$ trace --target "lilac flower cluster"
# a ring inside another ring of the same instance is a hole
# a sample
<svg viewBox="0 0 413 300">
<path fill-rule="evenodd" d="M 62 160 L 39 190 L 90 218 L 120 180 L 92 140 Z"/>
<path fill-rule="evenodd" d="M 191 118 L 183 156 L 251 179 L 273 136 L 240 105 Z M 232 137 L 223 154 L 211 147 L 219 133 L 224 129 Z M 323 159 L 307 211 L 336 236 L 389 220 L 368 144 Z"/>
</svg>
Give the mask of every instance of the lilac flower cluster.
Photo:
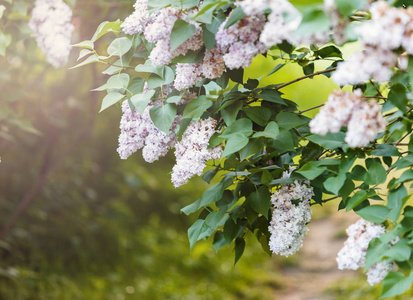
<svg viewBox="0 0 413 300">
<path fill-rule="evenodd" d="M 388 5 L 386 1 L 377 1 L 370 5 L 371 20 L 365 22 L 357 30 L 364 48 L 364 51 L 356 53 L 343 63 L 339 64 L 337 70 L 332 77 L 335 82 L 342 86 L 348 84 L 358 84 L 370 79 L 374 79 L 380 82 L 384 82 L 389 80 L 392 74 L 392 68 L 397 66 L 398 60 L 398 56 L 392 51 L 401 47 L 409 54 L 413 54 L 413 8 L 409 7 L 408 9 L 392 7 Z"/>
<path fill-rule="evenodd" d="M 381 114 L 381 107 L 375 100 L 367 101 L 360 90 L 357 90 L 353 93 L 345 92 L 341 90 L 336 90 L 329 96 L 328 100 L 317 115 L 310 122 L 310 129 L 312 133 L 324 135 L 330 132 L 335 133 L 339 132 L 342 126 L 348 126 L 348 129 L 345 140 L 351 147 L 363 147 L 368 145 L 376 137 L 378 132 L 385 130 L 387 122 Z"/>
<path fill-rule="evenodd" d="M 150 117 L 149 112 L 152 106 L 151 104 L 146 108 L 142 116 L 136 109 L 132 112 L 126 99 L 122 104 L 122 110 L 123 114 L 121 119 L 120 126 L 121 132 L 119 138 L 119 146 L 117 150 L 122 160 L 125 159 L 135 152 L 139 149 L 143 148 L 142 153 L 144 160 L 151 163 L 157 160 L 168 152 L 168 150 L 174 147 L 177 141 L 175 130 L 180 122 L 180 116 L 176 117 L 172 126 L 168 134 L 161 131 L 154 125 Z"/>
<path fill-rule="evenodd" d="M 308 186 L 308 182 L 302 182 L 296 181 L 292 184 L 284 185 L 272 195 L 271 200 L 273 205 L 272 216 L 269 228 L 271 234 L 269 242 L 270 249 L 274 253 L 286 256 L 294 254 L 302 245 L 304 236 L 308 231 L 306 225 L 311 219 L 312 213 L 310 207 L 310 201 L 313 195 L 313 188 Z M 283 173 L 283 178 L 289 178 L 294 168 L 290 168 L 290 170 Z M 296 200 L 297 204 L 292 203 Z"/>
<path fill-rule="evenodd" d="M 144 31 L 147 25 L 153 22 L 158 13 L 156 12 L 150 16 L 147 7 L 148 0 L 137 0 L 134 5 L 135 11 L 128 17 L 125 20 L 122 24 L 121 27 L 124 32 L 129 35 L 138 34 L 136 33 L 142 34 Z"/>
<path fill-rule="evenodd" d="M 46 56 L 49 63 L 56 67 L 56 68 L 67 64 L 68 58 L 70 53 L 71 47 L 70 43 L 72 34 L 74 27 L 71 23 L 72 11 L 69 6 L 65 4 L 62 0 L 36 0 L 35 5 L 31 13 L 31 18 L 29 22 L 29 26 L 33 32 L 39 47 Z"/>
<path fill-rule="evenodd" d="M 386 232 L 383 225 L 378 225 L 360 218 L 356 223 L 349 226 L 346 231 L 348 238 L 345 243 L 343 248 L 338 253 L 337 258 L 338 268 L 342 270 L 344 269 L 355 270 L 365 266 L 366 254 L 370 240 L 379 237 Z M 396 266 L 393 262 L 382 261 L 382 262 L 377 263 L 370 267 L 367 273 L 369 285 L 373 285 L 382 281 L 389 271 L 395 270 Z M 398 239 L 392 242 L 397 243 Z"/>
<path fill-rule="evenodd" d="M 216 120 L 211 118 L 199 122 L 195 122 L 190 124 L 183 135 L 182 140 L 176 144 L 175 149 L 176 163 L 172 170 L 172 175 L 171 180 L 175 187 L 178 187 L 187 183 L 189 179 L 196 175 L 201 175 L 206 166 L 206 162 L 211 159 L 218 160 L 220 159 L 222 152 L 222 148 L 220 145 L 211 149 L 207 149 L 209 144 L 209 140 L 216 131 Z"/>
<path fill-rule="evenodd" d="M 252 62 L 253 57 L 260 53 L 265 53 L 268 49 L 264 44 L 259 41 L 260 34 L 264 27 L 265 19 L 263 15 L 247 15 L 237 23 L 225 29 L 226 25 L 230 16 L 220 26 L 218 31 L 215 36 L 217 44 L 224 55 L 223 58 L 226 66 L 230 69 L 244 68 L 249 66 Z"/>
</svg>

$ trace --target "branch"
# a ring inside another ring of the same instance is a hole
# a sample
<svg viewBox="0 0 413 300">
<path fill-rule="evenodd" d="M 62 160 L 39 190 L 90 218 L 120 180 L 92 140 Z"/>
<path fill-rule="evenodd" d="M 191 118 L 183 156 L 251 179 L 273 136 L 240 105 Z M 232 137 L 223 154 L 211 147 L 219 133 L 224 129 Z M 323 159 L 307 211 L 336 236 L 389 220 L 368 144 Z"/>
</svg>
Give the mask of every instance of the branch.
<svg viewBox="0 0 413 300">
<path fill-rule="evenodd" d="M 297 82 L 314 76 L 323 74 L 331 72 L 336 70 L 337 68 L 335 67 L 333 68 L 332 68 L 317 72 L 301 77 L 298 78 L 289 82 L 282 84 L 279 86 L 274 89 L 277 90 L 278 90 L 292 84 Z"/>
</svg>

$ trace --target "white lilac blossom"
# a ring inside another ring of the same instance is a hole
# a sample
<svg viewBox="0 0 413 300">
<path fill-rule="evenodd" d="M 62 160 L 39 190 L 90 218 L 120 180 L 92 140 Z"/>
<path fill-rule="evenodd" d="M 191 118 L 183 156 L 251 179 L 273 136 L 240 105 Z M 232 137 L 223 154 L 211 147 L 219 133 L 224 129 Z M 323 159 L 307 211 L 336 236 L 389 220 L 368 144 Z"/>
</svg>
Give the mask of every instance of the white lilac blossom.
<svg viewBox="0 0 413 300">
<path fill-rule="evenodd" d="M 242 9 L 246 15 L 256 15 L 264 13 L 264 11 L 269 7 L 268 3 L 269 5 L 270 0 L 241 0 L 243 1 L 238 1 L 234 4 L 236 5 L 242 8 Z"/>
<path fill-rule="evenodd" d="M 371 20 L 365 22 L 356 30 L 360 36 L 363 43 L 370 46 L 376 46 L 382 49 L 388 49 L 386 50 L 396 49 L 401 46 L 404 39 L 404 33 L 406 25 L 412 21 L 411 17 L 406 13 L 406 9 L 399 9 L 394 7 L 390 7 L 385 1 L 379 1 L 374 3 L 370 6 Z"/>
<path fill-rule="evenodd" d="M 374 100 L 368 101 L 370 102 L 364 101 L 361 102 L 359 107 L 354 111 L 348 124 L 348 131 L 346 135 L 345 141 L 352 147 L 360 147 L 367 146 L 370 142 L 374 140 L 378 132 L 386 130 L 387 123 L 381 114 L 381 106 Z"/>
<path fill-rule="evenodd" d="M 413 8 L 408 9 L 391 7 L 384 1 L 378 1 L 371 4 L 370 8 L 371 16 L 371 20 L 365 21 L 357 30 L 362 44 L 366 50 L 354 54 L 347 60 L 339 64 L 332 77 L 335 82 L 342 86 L 348 84 L 352 85 L 362 83 L 369 79 L 373 79 L 379 82 L 386 82 L 392 77 L 392 69 L 398 65 L 398 56 L 392 51 L 401 47 L 405 48 L 407 53 L 413 54 Z"/>
<path fill-rule="evenodd" d="M 370 241 L 374 238 L 378 238 L 385 233 L 385 229 L 383 225 L 378 225 L 360 218 L 356 223 L 349 226 L 346 231 L 348 238 L 345 243 L 343 248 L 339 252 L 336 259 L 338 264 L 338 268 L 342 270 L 345 269 L 356 270 L 365 266 L 367 249 Z M 397 269 L 394 262 L 382 261 L 370 267 L 367 273 L 367 279 L 370 285 L 373 285 L 381 282 L 389 271 Z M 393 244 L 397 242 L 399 238 L 397 238 L 391 243 Z"/>
<path fill-rule="evenodd" d="M 29 22 L 29 26 L 33 32 L 39 47 L 46 56 L 49 63 L 56 67 L 56 68 L 67 64 L 68 58 L 70 53 L 71 47 L 70 43 L 72 34 L 74 27 L 71 23 L 72 11 L 69 6 L 65 4 L 62 0 L 36 0 L 35 5 L 31 13 L 31 18 Z"/>
<path fill-rule="evenodd" d="M 340 45 L 347 41 L 347 37 L 346 32 L 346 28 L 349 23 L 349 22 L 348 18 L 341 15 L 336 4 L 334 0 L 324 0 L 324 10 L 329 17 L 331 21 L 332 25 L 333 36 L 336 43 Z"/>
<path fill-rule="evenodd" d="M 274 0 L 270 2 L 271 13 L 268 16 L 268 22 L 266 22 L 260 37 L 260 41 L 268 47 L 281 43 L 285 40 L 293 44 L 296 44 L 296 40 L 292 37 L 292 33 L 297 29 L 301 22 L 302 18 L 300 14 L 290 2 L 286 0 Z M 283 17 L 288 16 L 288 21 Z"/>
<path fill-rule="evenodd" d="M 260 53 L 266 52 L 268 48 L 259 41 L 260 35 L 265 23 L 265 18 L 261 15 L 257 16 L 251 15 L 247 15 L 237 23 L 225 29 L 228 19 L 221 24 L 218 31 L 215 36 L 216 37 L 217 45 L 224 54 L 223 58 L 227 67 L 231 69 L 244 68 L 250 65 L 253 57 Z"/>
<path fill-rule="evenodd" d="M 397 65 L 397 55 L 390 50 L 380 49 L 382 48 L 367 47 L 364 51 L 356 53 L 350 56 L 348 60 L 338 64 L 337 70 L 333 73 L 332 78 L 338 85 L 343 86 L 347 84 L 353 85 L 364 82 L 370 79 L 373 79 L 379 82 L 384 82 L 389 80 L 392 75 L 392 68 Z"/>
<path fill-rule="evenodd" d="M 390 271 L 396 271 L 397 269 L 397 265 L 393 262 L 382 261 L 380 262 L 375 264 L 369 268 L 366 274 L 368 283 L 372 286 L 376 284 L 378 284 L 383 281 L 383 280 Z"/>
<path fill-rule="evenodd" d="M 198 81 L 202 79 L 202 70 L 201 63 L 178 63 L 176 67 L 176 77 L 174 83 L 174 87 L 178 90 L 183 90 L 191 87 L 195 85 Z"/>
<path fill-rule="evenodd" d="M 225 63 L 223 58 L 223 54 L 219 48 L 215 46 L 210 51 L 206 50 L 204 58 L 202 62 L 202 70 L 203 76 L 210 79 L 214 79 L 220 77 L 224 72 L 226 68 Z"/>
<path fill-rule="evenodd" d="M 154 13 L 150 16 L 147 8 L 148 0 L 137 0 L 134 6 L 135 11 L 129 16 L 124 21 L 121 26 L 123 32 L 129 35 L 138 34 L 136 33 L 142 34 L 148 24 L 154 21 L 154 19 L 157 15 L 157 13 Z"/>
<path fill-rule="evenodd" d="M 132 114 L 128 101 L 126 99 L 122 104 L 122 110 L 123 114 L 121 118 L 120 126 L 121 132 L 119 136 L 119 145 L 117 150 L 121 159 L 125 159 L 135 152 L 139 149 L 143 148 L 142 153 L 144 159 L 148 162 L 152 162 L 157 160 L 162 156 L 166 155 L 169 149 L 173 148 L 177 142 L 175 130 L 180 121 L 180 116 L 176 117 L 168 135 L 161 131 L 154 125 L 150 117 L 149 112 L 152 105 L 149 104 L 142 115 L 135 109 Z"/>
<path fill-rule="evenodd" d="M 175 149 L 176 163 L 172 170 L 171 180 L 175 187 L 178 187 L 187 183 L 189 179 L 196 175 L 201 175 L 205 167 L 207 161 L 213 159 L 218 160 L 222 153 L 222 148 L 220 145 L 211 149 L 207 149 L 209 144 L 209 140 L 216 131 L 216 120 L 211 118 L 198 122 L 191 123 L 182 136 L 182 140 L 176 144 Z"/>
<path fill-rule="evenodd" d="M 308 230 L 306 225 L 311 219 L 312 214 L 309 203 L 313 195 L 313 188 L 309 186 L 307 181 L 303 182 L 295 181 L 293 184 L 282 185 L 280 189 L 275 192 L 271 197 L 271 201 L 273 205 L 272 216 L 269 228 L 270 235 L 269 246 L 272 252 L 278 254 L 286 256 L 294 254 L 302 245 L 303 239 Z M 290 170 L 283 173 L 283 178 L 289 178 L 291 173 L 294 169 L 290 167 Z"/>
<path fill-rule="evenodd" d="M 344 269 L 355 270 L 361 267 L 364 267 L 366 258 L 365 258 L 369 243 L 371 239 L 380 237 L 381 235 L 385 233 L 385 229 L 383 225 L 377 225 L 371 222 L 367 221 L 363 219 L 359 219 L 356 223 L 349 226 L 346 231 L 348 238 L 344 244 L 344 246 L 339 252 L 336 259 L 338 264 L 338 268 L 342 270 Z"/>
<path fill-rule="evenodd" d="M 381 113 L 381 107 L 375 100 L 367 101 L 360 90 L 355 90 L 353 93 L 345 92 L 341 90 L 336 90 L 329 96 L 328 100 L 317 115 L 311 120 L 309 125 L 312 133 L 324 135 L 329 132 L 336 133 L 340 131 L 341 127 L 348 126 L 348 129 L 345 140 L 351 147 L 363 147 L 376 138 L 378 132 L 385 130 L 387 123 Z"/>
<path fill-rule="evenodd" d="M 160 10 L 155 20 L 147 25 L 144 31 L 145 38 L 149 41 L 156 44 L 149 57 L 154 66 L 159 66 L 167 64 L 171 62 L 171 59 L 180 55 L 185 55 L 190 50 L 198 50 L 203 46 L 202 33 L 202 29 L 199 23 L 192 21 L 187 15 L 182 13 L 182 11 L 177 8 L 172 7 L 168 7 Z M 195 26 L 195 33 L 186 41 L 171 53 L 170 36 L 175 23 L 179 18 Z"/>
</svg>

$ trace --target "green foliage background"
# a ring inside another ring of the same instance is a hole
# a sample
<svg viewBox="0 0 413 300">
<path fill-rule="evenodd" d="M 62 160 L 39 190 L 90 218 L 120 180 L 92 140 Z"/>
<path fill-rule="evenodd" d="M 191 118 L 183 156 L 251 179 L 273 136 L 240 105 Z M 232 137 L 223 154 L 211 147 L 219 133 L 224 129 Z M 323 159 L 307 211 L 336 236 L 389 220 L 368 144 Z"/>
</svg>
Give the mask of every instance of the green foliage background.
<svg viewBox="0 0 413 300">
<path fill-rule="evenodd" d="M 180 215 L 178 210 L 200 196 L 207 186 L 199 178 L 178 189 L 173 189 L 168 172 L 173 164 L 171 155 L 153 164 L 145 164 L 138 153 L 126 161 L 121 161 L 116 154 L 118 128 L 112 124 L 118 124 L 121 110 L 116 107 L 97 115 L 101 96 L 88 91 L 105 83 L 98 75 L 101 69 L 95 66 L 74 70 L 54 69 L 46 63 L 27 27 L 27 13 L 33 1 L 14 1 L 12 9 L 17 13 L 8 28 L 13 40 L 4 57 L 0 57 L 0 174 L 0 227 L 4 227 L 21 202 L 33 191 L 34 195 L 28 208 L 7 233 L 6 237 L 0 243 L 0 299 L 222 299 L 271 299 L 275 289 L 281 289 L 284 283 L 277 273 L 284 260 L 267 258 L 256 242 L 250 244 L 240 262 L 234 268 L 232 249 L 226 248 L 215 254 L 210 242 L 202 242 L 190 253 L 185 229 L 195 220 Z M 88 39 L 101 21 L 122 19 L 129 14 L 134 1 L 77 1 L 74 11 L 77 41 Z M 298 83 L 285 89 L 287 97 L 299 103 L 301 109 L 323 103 L 335 86 L 324 76 Z M 246 72 L 246 77 L 257 78 L 280 63 L 260 56 Z M 302 75 L 301 70 L 292 66 L 287 66 L 275 74 L 262 80 L 261 85 L 289 80 Z M 105 48 L 105 39 L 99 44 Z M 333 288 L 338 295 L 343 292 Z M 71 65 L 76 63 L 72 56 Z"/>
</svg>

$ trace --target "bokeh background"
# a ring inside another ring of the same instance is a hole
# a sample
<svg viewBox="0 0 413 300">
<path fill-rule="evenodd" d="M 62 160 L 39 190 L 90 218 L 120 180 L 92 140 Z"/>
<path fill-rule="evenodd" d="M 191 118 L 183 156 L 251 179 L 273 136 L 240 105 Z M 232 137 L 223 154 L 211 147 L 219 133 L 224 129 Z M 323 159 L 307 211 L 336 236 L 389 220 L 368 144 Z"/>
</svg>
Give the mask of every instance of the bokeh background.
<svg viewBox="0 0 413 300">
<path fill-rule="evenodd" d="M 97 114 L 104 94 L 89 91 L 103 84 L 107 79 L 100 73 L 106 66 L 91 65 L 78 69 L 68 70 L 75 65 L 79 50 L 73 49 L 69 65 L 65 68 L 55 69 L 48 64 L 31 36 L 27 23 L 33 1 L 15 1 L 13 5 L 15 13 L 7 24 L 1 23 L 12 34 L 13 40 L 4 57 L 0 56 L 0 298 L 10 300 L 33 299 L 106 299 L 110 300 L 149 299 L 377 299 L 378 289 L 369 287 L 362 273 L 337 271 L 334 257 L 345 239 L 345 228 L 354 221 L 354 216 L 336 215 L 337 203 L 332 203 L 323 208 L 314 207 L 314 217 L 302 251 L 290 258 L 269 257 L 261 250 L 261 246 L 251 237 L 243 257 L 235 267 L 232 246 L 215 253 L 210 241 L 201 241 L 190 253 L 186 231 L 195 218 L 180 214 L 180 209 L 198 198 L 208 186 L 198 177 L 176 190 L 170 182 L 170 171 L 174 163 L 173 153 L 152 164 L 145 163 L 138 152 L 125 161 L 119 159 L 116 151 L 121 111 L 118 106 Z M 72 43 L 89 39 L 99 24 L 106 20 L 123 19 L 131 13 L 133 1 L 78 0 L 74 6 L 73 24 L 76 28 Z M 289 86 L 284 91 L 288 98 L 299 103 L 300 109 L 305 109 L 325 102 L 335 85 L 324 75 Z M 280 61 L 260 56 L 245 72 L 245 79 L 256 78 L 271 71 Z M 261 80 L 262 85 L 288 81 L 304 74 L 299 67 L 288 65 L 272 75 Z M 102 38 L 98 45 L 103 52 L 109 40 Z"/>
</svg>

